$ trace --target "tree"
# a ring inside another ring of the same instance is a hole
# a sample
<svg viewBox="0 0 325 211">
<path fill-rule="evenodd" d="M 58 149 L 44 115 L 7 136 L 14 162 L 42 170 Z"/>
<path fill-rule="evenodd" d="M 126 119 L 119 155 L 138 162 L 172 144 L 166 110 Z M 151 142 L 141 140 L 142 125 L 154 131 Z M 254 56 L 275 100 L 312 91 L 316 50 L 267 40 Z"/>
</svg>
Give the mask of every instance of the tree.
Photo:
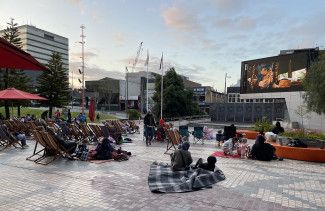
<svg viewBox="0 0 325 211">
<path fill-rule="evenodd" d="M 300 105 L 300 107 L 299 105 L 295 111 L 296 114 L 300 117 L 301 121 L 301 126 L 304 131 L 304 119 L 309 119 L 310 117 L 310 111 L 309 111 L 307 106 L 305 105 Z"/>
<path fill-rule="evenodd" d="M 50 60 L 47 66 L 49 70 L 42 72 L 42 73 L 37 80 L 38 81 L 38 85 L 37 89 L 41 96 L 43 96 L 48 99 L 47 104 L 49 107 L 49 117 L 52 117 L 52 111 L 53 107 L 58 107 L 63 106 L 68 104 L 69 94 L 69 89 L 68 72 L 63 66 L 62 58 L 60 53 L 54 52 L 53 53 Z"/>
<path fill-rule="evenodd" d="M 316 61 L 313 62 L 310 67 L 303 82 L 304 89 L 306 92 L 304 96 L 305 101 L 309 110 L 313 111 L 319 114 L 324 113 L 325 113 L 325 59 L 325 53 L 320 53 L 320 54 Z"/>
<path fill-rule="evenodd" d="M 166 73 L 163 80 L 164 84 L 163 93 L 163 117 L 177 117 L 195 115 L 200 113 L 198 105 L 193 99 L 193 92 L 185 89 L 183 80 L 180 75 L 177 74 L 174 68 L 170 68 Z M 161 76 L 156 74 L 155 93 L 153 99 L 155 103 L 153 111 L 158 118 L 160 116 L 161 88 Z"/>
<path fill-rule="evenodd" d="M 30 79 L 22 70 L 12 70 L 6 69 L 3 76 L 4 84 L 4 89 L 8 88 L 9 87 L 14 87 L 21 90 L 26 91 L 30 91 L 31 88 Z M 14 45 L 19 48 L 21 48 L 22 44 L 21 40 L 19 36 L 20 34 L 17 27 L 19 25 L 16 23 L 14 23 L 14 19 L 12 17 L 7 27 L 4 31 L 4 34 L 3 38 L 7 40 L 10 43 Z M 9 105 L 7 101 L 5 101 L 5 108 L 6 118 L 10 117 L 9 109 Z M 17 101 L 16 104 L 18 107 L 18 116 L 20 116 L 20 105 L 25 102 Z"/>
</svg>

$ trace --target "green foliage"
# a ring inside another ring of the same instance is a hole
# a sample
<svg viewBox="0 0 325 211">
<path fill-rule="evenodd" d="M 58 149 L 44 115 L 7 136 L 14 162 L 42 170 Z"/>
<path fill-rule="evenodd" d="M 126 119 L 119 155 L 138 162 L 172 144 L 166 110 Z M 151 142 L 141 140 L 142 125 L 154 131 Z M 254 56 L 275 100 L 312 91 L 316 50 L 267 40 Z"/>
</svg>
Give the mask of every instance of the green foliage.
<svg viewBox="0 0 325 211">
<path fill-rule="evenodd" d="M 314 62 L 312 64 L 308 71 L 306 76 L 304 80 L 303 81 L 304 90 L 306 91 L 304 98 L 307 104 L 308 108 L 309 109 L 318 113 L 318 114 L 325 113 L 325 59 L 325 54 L 324 52 L 320 54 L 318 59 Z"/>
<path fill-rule="evenodd" d="M 188 116 L 200 114 L 200 110 L 197 102 L 193 101 L 193 92 L 185 89 L 183 80 L 180 75 L 177 74 L 174 68 L 170 68 L 166 73 L 163 79 L 163 117 L 166 118 L 175 117 Z M 161 76 L 157 74 L 156 78 L 155 89 L 155 93 L 153 99 L 155 103 L 153 111 L 156 117 L 160 117 L 161 90 Z"/>
<path fill-rule="evenodd" d="M 289 137 L 295 139 L 314 139 L 321 140 L 325 141 L 325 134 L 323 133 L 311 132 L 307 132 L 303 130 L 297 130 L 293 131 L 287 131 L 280 135 L 287 137 Z"/>
<path fill-rule="evenodd" d="M 8 25 L 6 29 L 4 30 L 4 34 L 3 38 L 7 40 L 10 43 L 14 45 L 19 48 L 21 48 L 22 43 L 20 38 L 19 35 L 20 34 L 17 27 L 19 25 L 16 23 L 14 23 L 14 19 L 12 17 L 9 23 L 6 24 Z"/>
<path fill-rule="evenodd" d="M 260 119 L 262 120 L 257 120 L 254 124 L 254 130 L 257 131 L 261 131 L 266 132 L 271 130 L 272 128 L 272 123 L 268 120 L 264 118 Z"/>
<path fill-rule="evenodd" d="M 134 109 L 130 109 L 129 108 L 128 113 L 129 120 L 138 120 L 141 116 L 141 114 L 138 110 Z"/>
<path fill-rule="evenodd" d="M 42 73 L 38 79 L 38 86 L 37 88 L 39 93 L 43 96 L 48 99 L 47 104 L 49 107 L 49 116 L 52 116 L 52 107 L 60 107 L 68 104 L 69 94 L 69 87 L 68 74 L 67 69 L 63 68 L 63 64 L 61 54 L 54 51 L 47 66 L 48 70 L 42 72 Z"/>
</svg>

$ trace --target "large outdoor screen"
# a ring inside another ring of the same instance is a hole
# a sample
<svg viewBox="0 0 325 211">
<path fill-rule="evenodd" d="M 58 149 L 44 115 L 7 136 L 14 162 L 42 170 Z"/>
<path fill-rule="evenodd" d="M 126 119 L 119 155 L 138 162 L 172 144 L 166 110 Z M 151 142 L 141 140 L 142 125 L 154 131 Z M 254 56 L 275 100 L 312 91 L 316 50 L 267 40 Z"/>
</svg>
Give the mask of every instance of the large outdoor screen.
<svg viewBox="0 0 325 211">
<path fill-rule="evenodd" d="M 272 92 L 295 91 L 303 91 L 302 80 L 306 75 L 308 60 L 308 54 L 305 52 L 302 53 L 296 53 L 288 55 L 282 55 L 261 59 L 242 62 L 241 85 L 241 93 L 249 93 Z"/>
</svg>

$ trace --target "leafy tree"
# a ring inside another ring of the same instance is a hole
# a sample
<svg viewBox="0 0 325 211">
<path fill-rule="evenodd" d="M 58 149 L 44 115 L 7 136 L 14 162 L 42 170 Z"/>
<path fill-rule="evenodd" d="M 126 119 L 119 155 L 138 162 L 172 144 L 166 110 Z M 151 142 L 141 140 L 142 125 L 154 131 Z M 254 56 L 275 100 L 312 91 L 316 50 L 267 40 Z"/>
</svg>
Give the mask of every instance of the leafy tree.
<svg viewBox="0 0 325 211">
<path fill-rule="evenodd" d="M 193 115 L 199 114 L 200 112 L 198 105 L 193 99 L 193 92 L 185 89 L 183 80 L 180 75 L 177 74 L 174 68 L 170 68 L 166 73 L 163 80 L 164 84 L 163 93 L 163 117 L 177 117 Z M 157 117 L 160 117 L 161 88 L 161 76 L 156 74 L 155 93 L 153 99 L 155 103 L 153 111 Z"/>
<path fill-rule="evenodd" d="M 30 79 L 22 70 L 12 70 L 6 69 L 3 76 L 4 83 L 4 87 L 3 88 L 5 89 L 9 87 L 14 87 L 18 89 L 26 91 L 30 91 L 31 88 Z M 10 43 L 14 45 L 19 48 L 23 47 L 22 46 L 22 43 L 20 38 L 19 35 L 20 34 L 17 27 L 19 25 L 16 23 L 14 23 L 14 19 L 12 17 L 7 27 L 4 31 L 4 35 L 3 38 L 7 40 Z M 9 110 L 9 105 L 7 101 L 5 101 L 5 108 L 6 118 L 9 118 L 10 115 Z M 20 106 L 17 105 L 21 105 L 27 102 L 17 101 L 14 104 L 18 106 L 18 112 L 18 116 L 20 116 Z"/>
<path fill-rule="evenodd" d="M 306 92 L 304 98 L 308 108 L 309 109 L 319 114 L 324 113 L 325 113 L 325 59 L 325 53 L 321 53 L 317 59 L 318 60 L 314 61 L 309 69 L 303 82 L 304 89 Z"/>
<path fill-rule="evenodd" d="M 60 107 L 68 104 L 69 94 L 69 87 L 68 74 L 67 69 L 63 68 L 63 64 L 61 54 L 54 51 L 47 66 L 49 70 L 42 72 L 42 73 L 37 80 L 38 81 L 38 85 L 37 89 L 41 96 L 43 96 L 48 99 L 47 103 L 49 107 L 49 118 L 52 114 L 53 107 Z"/>
</svg>

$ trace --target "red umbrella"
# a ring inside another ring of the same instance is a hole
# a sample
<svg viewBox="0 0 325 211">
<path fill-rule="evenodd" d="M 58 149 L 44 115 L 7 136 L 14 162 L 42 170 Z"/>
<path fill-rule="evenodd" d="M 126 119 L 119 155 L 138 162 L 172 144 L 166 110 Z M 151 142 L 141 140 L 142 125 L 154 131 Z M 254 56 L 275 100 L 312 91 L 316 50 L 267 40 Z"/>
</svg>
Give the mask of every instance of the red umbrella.
<svg viewBox="0 0 325 211">
<path fill-rule="evenodd" d="M 46 100 L 48 99 L 39 96 L 35 94 L 33 94 L 26 92 L 13 88 L 10 88 L 0 91 L 0 100 Z"/>
<path fill-rule="evenodd" d="M 8 42 L 4 39 L 0 37 L 0 68 L 18 69 L 27 70 L 35 70 L 39 71 L 42 70 L 46 70 L 47 68 L 41 64 L 34 58 L 29 54 L 13 45 Z"/>
<path fill-rule="evenodd" d="M 92 97 L 90 102 L 89 111 L 89 115 L 88 113 L 89 118 L 91 121 L 92 122 L 94 121 L 95 117 L 95 102 L 94 97 Z"/>
</svg>

